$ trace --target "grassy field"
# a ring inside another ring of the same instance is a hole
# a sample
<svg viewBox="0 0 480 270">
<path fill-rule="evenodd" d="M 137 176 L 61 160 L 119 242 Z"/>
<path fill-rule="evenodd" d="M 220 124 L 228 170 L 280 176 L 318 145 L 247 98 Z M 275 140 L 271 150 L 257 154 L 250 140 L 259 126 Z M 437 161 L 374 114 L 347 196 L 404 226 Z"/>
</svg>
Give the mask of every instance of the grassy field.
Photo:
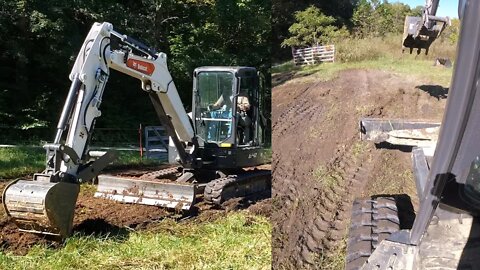
<svg viewBox="0 0 480 270">
<path fill-rule="evenodd" d="M 302 67 L 296 66 L 290 61 L 277 66 L 272 69 L 273 74 L 288 73 L 292 73 L 293 79 L 287 82 L 288 83 L 321 81 L 327 81 L 335 78 L 340 71 L 349 69 L 364 68 L 381 70 L 419 78 L 425 78 L 440 85 L 448 86 L 450 82 L 452 73 L 452 69 L 441 67 L 436 67 L 432 66 L 433 62 L 428 60 L 419 60 L 412 57 L 408 56 L 404 58 L 383 57 L 375 60 L 370 60 L 357 62 L 337 63 L 325 63 L 318 65 L 304 66 Z"/>
<path fill-rule="evenodd" d="M 0 179 L 9 179 L 18 177 L 41 171 L 44 166 L 45 151 L 40 148 L 32 148 L 21 147 L 17 148 L 0 148 Z"/>
<path fill-rule="evenodd" d="M 75 235 L 67 240 L 62 248 L 54 249 L 43 246 L 34 247 L 26 256 L 17 256 L 0 252 L 0 269 L 271 269 L 271 226 L 268 219 L 262 216 L 255 216 L 245 211 L 240 211 L 220 218 L 214 222 L 197 224 L 193 222 L 185 223 L 178 223 L 170 219 L 166 219 L 156 224 L 151 231 L 139 232 L 133 232 L 123 237 L 101 237 L 90 235 Z M 24 148 L 0 148 L 0 179 L 10 179 L 41 171 L 44 167 L 44 149 Z M 140 160 L 137 152 L 122 152 L 114 165 L 151 164 L 156 161 Z"/>
<path fill-rule="evenodd" d="M 45 167 L 45 150 L 41 148 L 23 147 L 17 147 L 13 148 L 0 148 L 0 179 L 11 179 L 31 174 L 42 171 Z M 135 165 L 149 165 L 160 164 L 161 162 L 155 160 L 145 159 L 141 159 L 138 152 L 134 151 L 119 151 L 117 158 L 110 166 Z"/>
<path fill-rule="evenodd" d="M 428 55 L 421 54 L 417 56 L 415 52 L 411 55 L 407 52 L 401 54 L 401 48 L 400 43 L 401 39 L 401 35 L 389 35 L 383 38 L 359 39 L 346 39 L 337 44 L 336 63 L 325 63 L 318 65 L 302 66 L 295 66 L 291 60 L 274 66 L 272 70 L 273 75 L 290 75 L 292 79 L 285 83 L 300 82 L 327 81 L 336 77 L 339 71 L 357 68 L 364 68 L 381 70 L 419 78 L 426 78 L 440 85 L 448 86 L 451 80 L 452 68 L 437 67 L 433 67 L 434 61 L 437 57 L 446 57 L 454 61 L 456 50 L 456 45 L 445 42 L 434 42 Z"/>
<path fill-rule="evenodd" d="M 154 232 L 132 233 L 124 239 L 120 238 L 100 238 L 76 235 L 67 240 L 64 247 L 58 250 L 54 250 L 39 246 L 31 250 L 27 256 L 16 256 L 0 253 L 0 269 L 271 269 L 271 249 L 270 245 L 271 227 L 268 220 L 264 217 L 252 216 L 246 213 L 238 212 L 209 224 L 180 224 L 169 220 L 165 220 L 159 223 Z"/>
</svg>

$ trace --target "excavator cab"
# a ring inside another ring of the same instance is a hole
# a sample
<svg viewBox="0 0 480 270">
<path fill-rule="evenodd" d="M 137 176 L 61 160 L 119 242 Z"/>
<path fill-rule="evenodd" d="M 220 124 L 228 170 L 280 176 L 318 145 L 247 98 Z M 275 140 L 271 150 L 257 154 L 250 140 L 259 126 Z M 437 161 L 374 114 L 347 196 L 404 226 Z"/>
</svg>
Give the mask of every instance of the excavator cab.
<svg viewBox="0 0 480 270">
<path fill-rule="evenodd" d="M 249 145 L 258 144 L 260 140 L 254 135 L 261 135 L 254 132 L 255 123 L 258 122 L 259 111 L 261 107 L 259 103 L 259 96 L 258 77 L 255 68 L 204 67 L 196 69 L 194 76 L 194 97 L 193 104 L 194 108 L 195 127 L 199 141 L 204 144 L 216 144 L 217 146 L 236 145 Z"/>
<path fill-rule="evenodd" d="M 264 163 L 266 154 L 265 145 L 266 128 L 264 78 L 254 67 L 214 67 L 200 67 L 194 70 L 193 90 L 192 119 L 199 147 L 197 157 L 202 160 L 202 168 L 231 169 L 253 166 Z M 169 163 L 178 164 L 178 155 L 173 143 L 170 143 L 169 154 Z"/>
<path fill-rule="evenodd" d="M 211 70 L 207 69 L 196 73 L 194 85 L 195 127 L 198 138 L 201 145 L 210 144 L 215 144 L 219 146 L 234 142 L 235 133 L 234 130 L 234 117 L 236 109 L 233 105 L 234 97 L 236 93 L 235 84 L 235 74 L 225 70 Z"/>
</svg>

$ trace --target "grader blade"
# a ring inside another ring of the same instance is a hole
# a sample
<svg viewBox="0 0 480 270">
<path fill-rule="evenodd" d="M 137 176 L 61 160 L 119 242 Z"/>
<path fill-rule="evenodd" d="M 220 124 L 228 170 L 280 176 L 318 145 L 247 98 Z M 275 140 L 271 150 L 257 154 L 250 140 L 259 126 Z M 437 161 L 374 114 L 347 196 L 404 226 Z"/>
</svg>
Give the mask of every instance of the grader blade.
<svg viewBox="0 0 480 270">
<path fill-rule="evenodd" d="M 196 192 L 197 187 L 193 184 L 185 183 L 138 179 L 109 175 L 100 175 L 98 178 L 97 192 L 95 193 L 95 197 L 103 198 L 121 202 L 138 204 L 151 205 L 184 210 L 189 210 L 195 202 Z"/>
<path fill-rule="evenodd" d="M 8 185 L 3 192 L 3 205 L 8 216 L 10 216 L 21 231 L 58 236 L 65 238 L 71 233 L 73 225 L 74 210 L 79 191 L 79 186 L 75 184 L 60 182 L 56 183 L 24 180 L 16 180 Z"/>
</svg>

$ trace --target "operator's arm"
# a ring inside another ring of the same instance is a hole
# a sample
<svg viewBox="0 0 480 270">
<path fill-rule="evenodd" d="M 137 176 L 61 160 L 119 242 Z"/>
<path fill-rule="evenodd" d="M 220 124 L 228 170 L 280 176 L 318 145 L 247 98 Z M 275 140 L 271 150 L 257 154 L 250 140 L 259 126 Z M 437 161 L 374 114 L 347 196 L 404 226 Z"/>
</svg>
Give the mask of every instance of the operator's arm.
<svg viewBox="0 0 480 270">
<path fill-rule="evenodd" d="M 221 95 L 219 99 L 212 105 L 209 106 L 209 109 L 212 110 L 217 110 L 221 108 L 225 103 L 223 95 Z"/>
</svg>

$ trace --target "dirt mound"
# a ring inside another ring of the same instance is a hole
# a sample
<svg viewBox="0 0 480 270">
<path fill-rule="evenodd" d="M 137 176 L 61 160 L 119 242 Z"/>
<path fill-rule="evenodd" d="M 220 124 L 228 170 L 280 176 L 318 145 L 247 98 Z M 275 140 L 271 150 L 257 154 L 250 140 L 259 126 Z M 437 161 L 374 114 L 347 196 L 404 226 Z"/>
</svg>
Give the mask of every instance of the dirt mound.
<svg viewBox="0 0 480 270">
<path fill-rule="evenodd" d="M 132 231 L 145 230 L 155 231 L 155 224 L 166 218 L 182 221 L 200 223 L 213 221 L 224 216 L 230 211 L 246 209 L 253 214 L 262 214 L 260 209 L 270 206 L 270 193 L 253 198 L 241 198 L 228 201 L 218 208 L 200 201 L 190 212 L 179 212 L 154 206 L 126 204 L 93 197 L 95 186 L 85 187 L 81 192 L 76 203 L 73 233 L 85 235 L 92 235 L 104 238 L 109 237 L 124 238 Z M 26 254 L 33 245 L 41 244 L 54 248 L 62 247 L 62 244 L 49 237 L 27 233 L 19 232 L 16 226 L 6 216 L 2 207 L 0 207 L 0 251 L 11 252 L 18 255 Z M 111 174 L 135 176 L 154 171 L 155 167 L 149 168 L 117 168 L 108 171 Z M 0 190 L 3 190 L 6 183 L 0 183 Z M 261 168 L 271 169 L 268 165 Z"/>
<path fill-rule="evenodd" d="M 274 268 L 304 268 L 315 265 L 334 264 L 339 262 L 327 261 L 342 259 L 352 202 L 356 197 L 393 193 L 415 194 L 415 185 L 411 174 L 410 155 L 399 151 L 376 149 L 373 144 L 359 141 L 358 124 L 359 117 L 402 118 L 433 120 L 441 120 L 446 97 L 434 95 L 440 86 L 385 72 L 369 70 L 348 70 L 339 73 L 338 78 L 331 81 L 314 83 L 291 82 L 275 87 L 272 93 L 273 153 L 273 244 Z"/>
</svg>

